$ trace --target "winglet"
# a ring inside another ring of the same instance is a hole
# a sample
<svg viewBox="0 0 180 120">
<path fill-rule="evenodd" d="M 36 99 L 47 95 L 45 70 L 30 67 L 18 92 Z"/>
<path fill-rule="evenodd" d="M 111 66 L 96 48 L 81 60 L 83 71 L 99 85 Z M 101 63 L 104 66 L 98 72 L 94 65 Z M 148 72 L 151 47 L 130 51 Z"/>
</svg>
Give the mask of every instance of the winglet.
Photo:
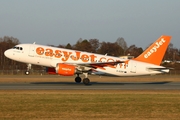
<svg viewBox="0 0 180 120">
<path fill-rule="evenodd" d="M 136 58 L 134 60 L 145 62 L 157 65 L 160 65 L 165 53 L 171 39 L 171 36 L 168 36 L 164 35 L 162 36 L 158 39 L 149 47 L 140 55 Z"/>
</svg>

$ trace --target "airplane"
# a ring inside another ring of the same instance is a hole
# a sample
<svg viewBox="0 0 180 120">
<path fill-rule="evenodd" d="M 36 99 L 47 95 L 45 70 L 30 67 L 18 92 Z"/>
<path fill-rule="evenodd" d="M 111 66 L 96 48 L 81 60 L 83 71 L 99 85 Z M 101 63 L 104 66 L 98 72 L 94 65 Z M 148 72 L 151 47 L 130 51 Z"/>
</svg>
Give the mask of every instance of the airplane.
<svg viewBox="0 0 180 120">
<path fill-rule="evenodd" d="M 88 73 L 93 71 L 97 71 L 103 73 L 107 75 L 120 76 L 132 76 L 149 75 L 153 75 L 163 73 L 168 73 L 169 69 L 160 65 L 165 53 L 171 39 L 171 36 L 163 35 L 159 38 L 152 44 L 141 54 L 137 57 L 132 59 L 124 59 L 117 57 L 92 53 L 81 51 L 54 47 L 36 44 L 37 43 L 29 44 L 19 44 L 10 49 L 6 50 L 3 54 L 8 58 L 17 61 L 25 63 L 28 65 L 27 69 L 28 70 L 24 73 L 28 75 L 31 68 L 31 64 L 38 65 L 46 67 L 49 74 L 57 74 L 65 76 L 71 76 L 76 75 L 75 80 L 76 83 L 80 83 L 82 80 L 79 75 L 82 74 L 84 75 L 83 82 L 86 86 L 90 84 L 90 80 L 88 77 Z"/>
</svg>

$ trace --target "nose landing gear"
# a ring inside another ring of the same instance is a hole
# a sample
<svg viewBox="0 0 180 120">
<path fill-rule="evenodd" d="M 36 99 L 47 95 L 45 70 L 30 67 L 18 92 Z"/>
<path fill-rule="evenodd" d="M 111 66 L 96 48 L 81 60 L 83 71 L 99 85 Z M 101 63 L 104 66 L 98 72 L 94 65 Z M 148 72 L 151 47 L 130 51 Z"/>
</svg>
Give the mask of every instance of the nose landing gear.
<svg viewBox="0 0 180 120">
<path fill-rule="evenodd" d="M 30 74 L 31 64 L 27 64 L 27 70 L 25 71 L 25 75 L 29 75 Z"/>
</svg>

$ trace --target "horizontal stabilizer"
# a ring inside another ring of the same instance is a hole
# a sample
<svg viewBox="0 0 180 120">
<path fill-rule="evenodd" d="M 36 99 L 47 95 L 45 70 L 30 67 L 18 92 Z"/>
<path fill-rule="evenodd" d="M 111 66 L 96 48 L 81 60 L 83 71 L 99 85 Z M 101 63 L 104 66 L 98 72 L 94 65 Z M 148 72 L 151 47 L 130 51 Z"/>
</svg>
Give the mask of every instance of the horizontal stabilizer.
<svg viewBox="0 0 180 120">
<path fill-rule="evenodd" d="M 168 73 L 170 69 L 171 68 L 147 68 L 148 70 L 157 71 L 164 73 Z"/>
</svg>

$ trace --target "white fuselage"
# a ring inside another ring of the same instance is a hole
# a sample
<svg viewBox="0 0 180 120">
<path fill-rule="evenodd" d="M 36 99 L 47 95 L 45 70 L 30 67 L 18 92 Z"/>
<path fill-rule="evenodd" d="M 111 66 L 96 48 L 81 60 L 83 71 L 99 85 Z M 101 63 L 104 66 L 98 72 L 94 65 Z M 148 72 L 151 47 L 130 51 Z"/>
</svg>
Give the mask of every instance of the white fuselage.
<svg viewBox="0 0 180 120">
<path fill-rule="evenodd" d="M 97 54 L 79 51 L 53 47 L 40 45 L 36 44 L 20 44 L 13 48 L 6 51 L 5 52 L 6 57 L 7 57 L 16 61 L 22 62 L 25 63 L 37 65 L 49 67 L 56 67 L 56 63 L 61 63 L 77 65 L 82 64 L 90 64 L 97 63 L 110 62 L 121 61 L 124 63 L 120 63 L 114 66 L 108 66 L 103 68 L 105 69 L 97 68 L 96 71 L 100 72 L 117 76 L 128 76 L 147 75 L 156 74 L 170 71 L 168 69 L 160 70 L 162 71 L 155 70 L 151 70 L 148 68 L 164 68 L 164 67 L 156 65 L 138 61 L 131 59 L 131 60 L 115 57 Z"/>
</svg>

